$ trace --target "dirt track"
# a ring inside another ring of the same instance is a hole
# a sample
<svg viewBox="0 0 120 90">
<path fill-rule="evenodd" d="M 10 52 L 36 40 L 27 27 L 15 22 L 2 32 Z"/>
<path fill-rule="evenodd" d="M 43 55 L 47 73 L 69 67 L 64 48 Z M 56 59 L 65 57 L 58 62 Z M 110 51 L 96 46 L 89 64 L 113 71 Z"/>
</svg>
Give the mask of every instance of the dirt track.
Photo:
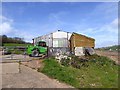
<svg viewBox="0 0 120 90">
<path fill-rule="evenodd" d="M 108 51 L 104 51 L 96 50 L 96 52 L 97 54 L 102 56 L 106 56 L 114 61 L 118 64 L 120 64 L 120 62 L 118 52 Z"/>
</svg>

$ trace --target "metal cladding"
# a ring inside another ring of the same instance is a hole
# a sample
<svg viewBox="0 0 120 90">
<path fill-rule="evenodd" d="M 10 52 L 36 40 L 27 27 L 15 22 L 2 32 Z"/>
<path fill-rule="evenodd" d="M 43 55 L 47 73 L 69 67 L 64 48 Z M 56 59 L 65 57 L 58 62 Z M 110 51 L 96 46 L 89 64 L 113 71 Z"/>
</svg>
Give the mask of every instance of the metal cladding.
<svg viewBox="0 0 120 90">
<path fill-rule="evenodd" d="M 69 53 L 71 51 L 75 53 L 75 52 L 78 53 L 80 54 L 78 55 L 83 55 L 82 48 L 83 47 L 88 47 L 92 48 L 95 47 L 95 39 L 79 34 L 75 33 L 63 32 L 65 31 L 58 30 L 58 31 L 45 35 L 32 39 L 34 40 L 34 45 L 36 45 L 38 41 L 45 41 L 47 45 L 49 48 L 49 52 L 53 54 L 51 55 L 55 55 L 57 53 L 66 54 L 64 53 Z M 80 48 L 81 52 L 82 53 L 76 51 L 79 51 Z"/>
<path fill-rule="evenodd" d="M 35 38 L 34 39 L 34 44 L 36 45 L 38 41 L 45 41 L 48 47 L 68 47 L 69 43 L 69 40 L 72 34 L 67 32 L 59 31 L 58 31 L 45 35 Z"/>
</svg>

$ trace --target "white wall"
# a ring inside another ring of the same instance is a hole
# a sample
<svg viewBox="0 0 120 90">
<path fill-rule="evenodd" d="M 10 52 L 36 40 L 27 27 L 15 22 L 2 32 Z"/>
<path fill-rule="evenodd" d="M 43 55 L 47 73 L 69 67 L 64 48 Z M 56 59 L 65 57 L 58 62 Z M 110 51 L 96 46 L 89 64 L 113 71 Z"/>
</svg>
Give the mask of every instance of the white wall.
<svg viewBox="0 0 120 90">
<path fill-rule="evenodd" d="M 71 33 L 69 33 L 61 31 L 57 31 L 53 33 L 53 47 L 68 47 L 68 41 L 71 36 Z"/>
<path fill-rule="evenodd" d="M 57 31 L 53 33 L 53 38 L 67 38 L 68 37 L 68 40 L 70 38 L 72 34 L 70 33 L 65 32 L 61 31 Z M 68 36 L 67 35 L 68 33 Z"/>
<path fill-rule="evenodd" d="M 47 35 L 39 36 L 41 37 L 34 38 L 35 44 L 39 41 L 41 40 L 46 42 L 47 44 L 47 46 L 52 47 L 68 47 L 68 41 L 70 38 L 72 34 L 70 33 L 65 32 L 61 31 L 55 31 L 57 32 L 53 32 L 51 35 L 51 33 Z"/>
</svg>

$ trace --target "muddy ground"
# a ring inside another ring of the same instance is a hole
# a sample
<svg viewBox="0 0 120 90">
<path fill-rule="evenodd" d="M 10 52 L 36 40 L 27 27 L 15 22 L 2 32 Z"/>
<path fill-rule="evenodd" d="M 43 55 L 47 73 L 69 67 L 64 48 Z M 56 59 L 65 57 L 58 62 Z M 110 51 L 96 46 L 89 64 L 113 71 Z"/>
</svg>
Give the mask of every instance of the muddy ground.
<svg viewBox="0 0 120 90">
<path fill-rule="evenodd" d="M 119 52 L 117 51 L 105 51 L 95 50 L 95 51 L 98 55 L 105 56 L 111 59 L 117 63 L 118 64 L 120 64 L 119 56 Z"/>
</svg>

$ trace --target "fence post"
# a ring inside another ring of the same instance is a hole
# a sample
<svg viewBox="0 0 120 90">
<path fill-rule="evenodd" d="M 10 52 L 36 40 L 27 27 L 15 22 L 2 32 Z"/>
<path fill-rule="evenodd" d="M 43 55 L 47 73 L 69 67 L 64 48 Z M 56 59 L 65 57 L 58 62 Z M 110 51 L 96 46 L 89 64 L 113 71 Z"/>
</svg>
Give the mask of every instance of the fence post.
<svg viewBox="0 0 120 90">
<path fill-rule="evenodd" d="M 19 73 L 21 73 L 21 67 L 20 69 L 21 61 L 19 59 Z"/>
</svg>

